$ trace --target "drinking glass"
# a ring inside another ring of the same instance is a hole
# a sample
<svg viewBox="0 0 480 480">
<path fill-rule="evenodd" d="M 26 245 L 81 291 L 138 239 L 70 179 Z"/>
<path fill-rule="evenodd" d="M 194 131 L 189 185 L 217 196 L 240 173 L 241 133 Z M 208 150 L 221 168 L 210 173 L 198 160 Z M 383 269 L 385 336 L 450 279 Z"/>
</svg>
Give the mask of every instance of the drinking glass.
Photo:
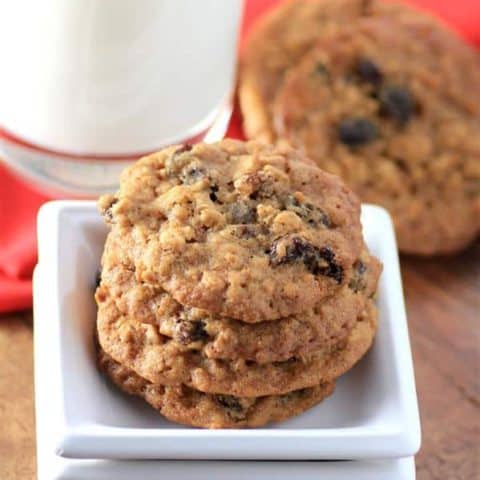
<svg viewBox="0 0 480 480">
<path fill-rule="evenodd" d="M 120 171 L 133 159 L 173 143 L 217 140 L 223 137 L 231 112 L 234 83 L 238 33 L 242 10 L 242 0 L 0 0 L 0 158 L 41 187 L 86 196 L 96 195 L 116 188 Z"/>
</svg>

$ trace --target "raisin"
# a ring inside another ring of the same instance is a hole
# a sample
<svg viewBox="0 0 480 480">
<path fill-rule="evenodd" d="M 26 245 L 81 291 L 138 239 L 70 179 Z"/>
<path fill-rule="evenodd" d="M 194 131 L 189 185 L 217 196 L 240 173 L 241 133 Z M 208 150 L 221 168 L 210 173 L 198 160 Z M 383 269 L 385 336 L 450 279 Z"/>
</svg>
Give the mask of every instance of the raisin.
<svg viewBox="0 0 480 480">
<path fill-rule="evenodd" d="M 192 162 L 192 156 L 188 155 L 183 155 L 183 153 L 188 152 L 193 149 L 193 145 L 185 144 L 178 147 L 169 157 L 165 159 L 165 175 L 168 177 L 173 177 L 177 178 L 179 176 L 186 184 L 187 177 L 185 174 L 188 169 L 189 169 Z"/>
<path fill-rule="evenodd" d="M 277 366 L 292 366 L 297 364 L 299 360 L 298 359 L 297 357 L 291 357 L 286 360 L 277 362 L 272 362 Z"/>
<path fill-rule="evenodd" d="M 315 67 L 315 73 L 326 78 L 329 78 L 330 76 L 330 75 L 326 67 L 321 63 L 317 63 Z"/>
<path fill-rule="evenodd" d="M 219 189 L 218 185 L 214 185 L 216 184 L 210 186 L 210 192 L 209 197 L 212 202 L 217 202 L 218 200 L 218 198 L 217 194 L 219 190 Z"/>
<path fill-rule="evenodd" d="M 105 208 L 101 211 L 102 215 L 107 223 L 114 223 L 113 209 L 114 205 L 118 202 L 118 198 L 112 197 L 110 204 Z"/>
<path fill-rule="evenodd" d="M 363 145 L 372 141 L 377 137 L 378 133 L 376 126 L 369 120 L 365 118 L 357 117 L 359 118 L 348 118 L 341 121 L 338 128 L 338 134 L 341 142 L 351 147 Z"/>
<path fill-rule="evenodd" d="M 337 283 L 341 283 L 343 276 L 343 267 L 335 262 L 335 253 L 328 247 L 317 247 L 299 237 L 291 238 L 283 256 L 279 256 L 277 252 L 278 242 L 284 239 L 277 239 L 273 244 L 268 253 L 270 266 L 277 266 L 297 262 L 303 262 L 308 271 L 314 275 L 320 275 L 329 277 L 334 279 Z"/>
<path fill-rule="evenodd" d="M 103 215 L 107 222 L 112 222 L 113 220 L 113 215 L 111 207 L 109 207 L 103 211 Z"/>
<path fill-rule="evenodd" d="M 312 225 L 322 225 L 328 228 L 332 226 L 329 216 L 318 207 L 310 203 L 302 203 L 295 197 L 292 195 L 288 195 L 285 201 L 285 208 L 290 211 L 292 211 L 309 224 Z"/>
<path fill-rule="evenodd" d="M 358 260 L 354 265 L 355 270 L 360 274 L 364 274 L 366 272 L 367 268 L 365 264 L 362 261 Z"/>
<path fill-rule="evenodd" d="M 244 202 L 238 202 L 234 203 L 228 207 L 227 217 L 230 224 L 246 224 L 255 223 L 257 216 L 256 209 Z"/>
<path fill-rule="evenodd" d="M 252 200 L 257 200 L 271 197 L 275 191 L 275 182 L 270 178 L 266 175 L 261 173 L 256 173 L 254 174 L 246 175 L 243 181 L 249 188 L 250 192 L 249 197 Z"/>
<path fill-rule="evenodd" d="M 215 397 L 217 401 L 221 406 L 230 410 L 234 412 L 242 412 L 244 409 L 239 399 L 233 396 L 229 395 L 216 395 Z"/>
<path fill-rule="evenodd" d="M 364 82 L 377 86 L 382 82 L 383 78 L 383 74 L 374 62 L 366 58 L 364 58 L 359 60 L 355 68 L 355 72 L 359 79 Z"/>
<path fill-rule="evenodd" d="M 341 283 L 343 276 L 343 267 L 339 265 L 335 262 L 335 255 L 331 249 L 327 247 L 323 247 L 319 249 L 315 247 L 315 251 L 308 254 L 304 258 L 304 262 L 310 272 L 316 275 L 323 275 L 334 279 L 337 283 Z"/>
<path fill-rule="evenodd" d="M 413 97 L 408 89 L 398 86 L 386 85 L 381 89 L 379 94 L 380 108 L 380 113 L 385 116 L 392 118 L 398 122 L 402 126 L 408 122 L 413 114 L 415 109 L 415 103 Z"/>
<path fill-rule="evenodd" d="M 183 169 L 180 177 L 183 183 L 188 185 L 195 183 L 205 177 L 206 173 L 205 169 L 199 166 L 189 165 Z"/>
<path fill-rule="evenodd" d="M 185 345 L 199 341 L 204 341 L 208 339 L 208 334 L 205 329 L 205 323 L 202 321 L 195 321 L 191 322 L 183 321 L 178 325 L 176 338 L 177 338 L 179 342 Z"/>
<path fill-rule="evenodd" d="M 365 290 L 366 286 L 366 282 L 364 276 L 365 271 L 366 273 L 367 267 L 362 261 L 358 260 L 354 264 L 354 269 L 353 276 L 348 285 L 348 287 L 356 293 L 360 292 Z"/>
<path fill-rule="evenodd" d="M 101 277 L 102 273 L 101 269 L 98 269 L 96 273 L 95 280 L 95 289 L 97 289 L 100 285 L 101 281 Z"/>
</svg>

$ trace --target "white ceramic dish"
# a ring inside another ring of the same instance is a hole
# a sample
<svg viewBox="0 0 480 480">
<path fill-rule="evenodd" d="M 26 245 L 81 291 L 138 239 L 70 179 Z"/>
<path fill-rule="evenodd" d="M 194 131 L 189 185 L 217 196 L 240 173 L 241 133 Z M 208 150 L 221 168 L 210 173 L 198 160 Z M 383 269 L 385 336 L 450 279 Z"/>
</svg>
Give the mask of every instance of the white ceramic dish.
<svg viewBox="0 0 480 480">
<path fill-rule="evenodd" d="M 122 459 L 256 459 L 283 460 L 354 459 L 376 459 L 412 456 L 418 451 L 420 444 L 420 427 L 411 356 L 396 246 L 390 218 L 383 209 L 373 206 L 363 206 L 362 219 L 366 241 L 371 250 L 385 264 L 379 287 L 379 330 L 374 346 L 367 356 L 350 372 L 339 380 L 336 391 L 329 399 L 296 418 L 268 428 L 245 430 L 204 430 L 179 426 L 167 421 L 139 400 L 122 394 L 108 383 L 96 370 L 93 337 L 95 314 L 93 290 L 103 244 L 107 231 L 92 202 L 67 201 L 50 203 L 41 208 L 38 219 L 39 263 L 36 274 L 35 297 L 35 378 L 37 396 L 37 417 L 47 424 L 53 450 L 60 456 L 77 458 Z M 42 401 L 42 392 L 48 392 L 48 401 Z"/>
<path fill-rule="evenodd" d="M 326 479 L 331 480 L 415 480 L 415 465 L 413 457 L 398 459 L 351 461 L 282 462 L 278 461 L 194 461 L 154 460 L 100 460 L 63 458 L 55 454 L 55 440 L 51 434 L 52 428 L 58 421 L 58 411 L 53 408 L 48 382 L 37 382 L 36 393 L 37 427 L 37 480 L 139 480 L 157 480 L 161 478 L 183 480 L 241 480 L 253 478 L 257 480 L 290 480 L 295 477 L 304 480 Z M 47 322 L 48 288 L 37 269 L 34 275 L 35 293 L 35 319 Z M 48 328 L 43 328 L 35 339 L 37 352 L 48 349 Z M 40 359 L 35 363 L 36 372 L 41 376 L 40 371 L 48 367 L 48 354 L 42 357 L 46 362 Z"/>
</svg>

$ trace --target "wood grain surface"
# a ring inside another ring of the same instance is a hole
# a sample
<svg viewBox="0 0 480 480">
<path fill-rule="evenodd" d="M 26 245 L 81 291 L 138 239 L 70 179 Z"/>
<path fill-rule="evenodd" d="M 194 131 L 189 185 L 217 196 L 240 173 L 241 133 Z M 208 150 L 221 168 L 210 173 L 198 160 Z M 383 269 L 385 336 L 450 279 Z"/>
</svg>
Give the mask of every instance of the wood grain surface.
<svg viewBox="0 0 480 480">
<path fill-rule="evenodd" d="M 480 480 L 480 243 L 458 257 L 433 259 L 402 258 L 402 267 L 421 413 L 423 442 L 421 450 L 416 459 L 418 480 Z M 0 480 L 35 480 L 35 457 L 31 313 L 0 315 Z"/>
</svg>

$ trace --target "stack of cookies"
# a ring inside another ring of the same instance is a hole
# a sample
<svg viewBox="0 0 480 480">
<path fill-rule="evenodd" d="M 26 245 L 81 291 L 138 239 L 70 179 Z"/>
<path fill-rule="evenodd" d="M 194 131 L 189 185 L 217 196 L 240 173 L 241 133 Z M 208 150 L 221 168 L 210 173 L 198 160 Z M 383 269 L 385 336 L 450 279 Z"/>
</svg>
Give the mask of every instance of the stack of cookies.
<svg viewBox="0 0 480 480">
<path fill-rule="evenodd" d="M 405 253 L 428 255 L 457 252 L 473 241 L 480 233 L 480 54 L 431 16 L 405 5 L 379 0 L 289 0 L 270 12 L 254 26 L 243 55 L 239 93 L 246 135 L 252 139 L 274 142 L 286 142 L 306 153 L 322 169 L 341 176 L 363 201 L 382 205 L 392 214 L 400 248 Z"/>
<path fill-rule="evenodd" d="M 369 253 L 363 241 L 358 198 L 335 176 L 325 173 L 301 154 L 289 148 L 267 146 L 260 143 L 225 140 L 213 145 L 173 146 L 138 161 L 123 173 L 118 193 L 100 198 L 99 208 L 110 229 L 103 253 L 101 279 L 95 295 L 98 305 L 97 331 L 100 367 L 120 389 L 143 398 L 168 419 L 184 424 L 209 428 L 254 427 L 300 414 L 332 393 L 336 379 L 350 369 L 369 349 L 376 331 L 376 311 L 373 299 L 381 266 Z"/>
</svg>

